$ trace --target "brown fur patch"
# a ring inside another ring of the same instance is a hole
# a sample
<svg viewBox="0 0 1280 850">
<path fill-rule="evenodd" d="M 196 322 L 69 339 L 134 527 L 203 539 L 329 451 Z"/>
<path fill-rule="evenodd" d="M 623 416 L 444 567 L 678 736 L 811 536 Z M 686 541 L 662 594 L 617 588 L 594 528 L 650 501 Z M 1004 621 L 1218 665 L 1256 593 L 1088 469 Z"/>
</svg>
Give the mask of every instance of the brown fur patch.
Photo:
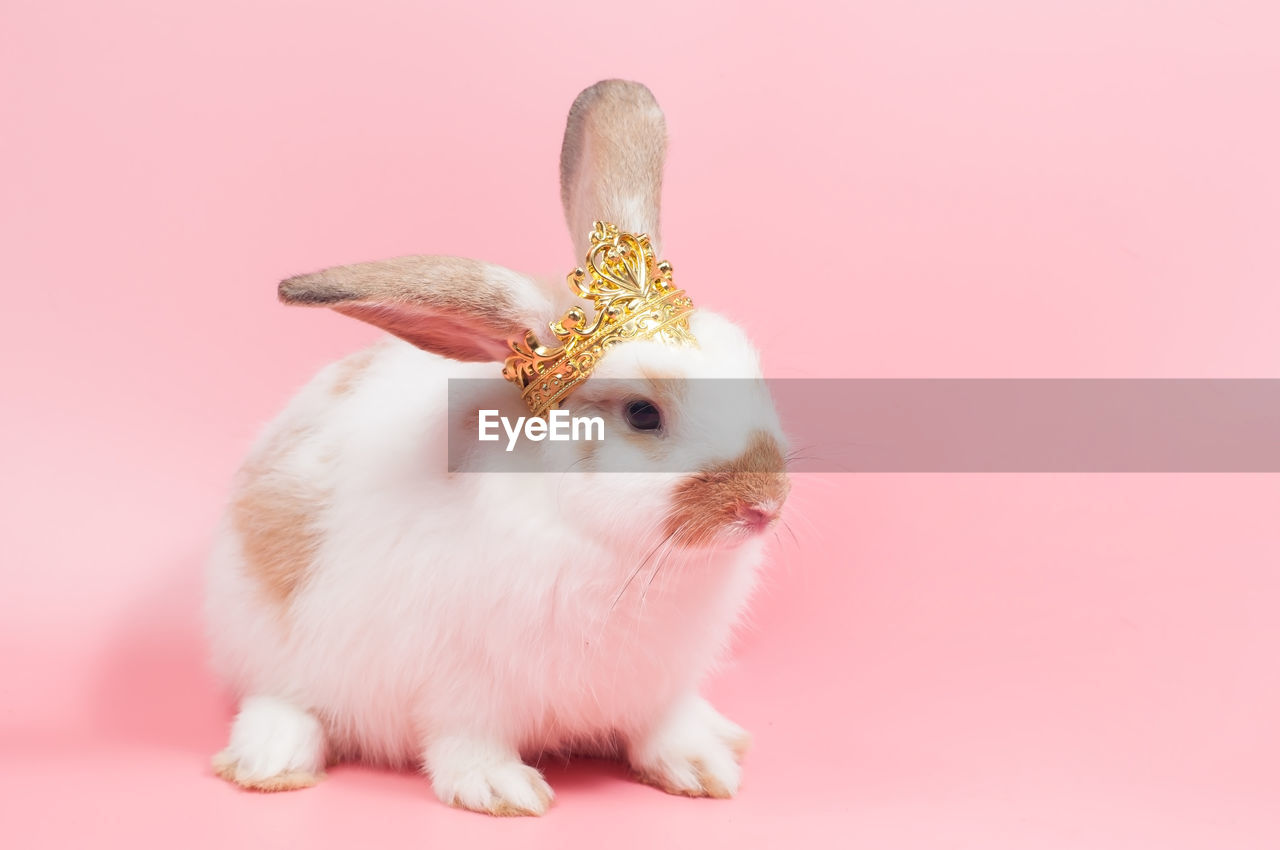
<svg viewBox="0 0 1280 850">
<path fill-rule="evenodd" d="M 375 359 L 376 353 L 374 349 L 366 349 L 352 354 L 337 363 L 337 374 L 331 389 L 334 396 L 345 396 L 350 394 L 358 384 L 359 380 Z"/>
<path fill-rule="evenodd" d="M 593 469 L 595 465 L 596 458 L 600 451 L 601 441 L 594 440 L 581 440 L 577 442 L 578 454 L 578 458 L 582 465 L 575 467 L 575 471 L 587 471 Z"/>
<path fill-rule="evenodd" d="M 695 760 L 693 763 L 698 781 L 705 795 L 713 798 L 726 799 L 732 798 L 733 793 L 720 783 L 718 779 L 711 774 L 701 762 Z"/>
<path fill-rule="evenodd" d="M 688 394 L 685 391 L 685 383 L 688 377 L 684 372 L 669 368 L 661 368 L 648 364 L 641 364 L 641 372 L 645 378 L 655 389 L 673 397 L 683 397 Z"/>
<path fill-rule="evenodd" d="M 695 548 L 711 544 L 721 530 L 738 521 L 739 506 L 772 503 L 780 506 L 789 492 L 790 484 L 785 469 L 785 460 L 775 439 L 768 432 L 760 431 L 755 433 L 745 451 L 735 459 L 704 470 L 688 478 L 677 487 L 665 530 L 676 545 L 688 548 Z"/>
<path fill-rule="evenodd" d="M 240 485 L 231 505 L 231 519 L 241 539 L 241 547 L 247 571 L 257 581 L 268 598 L 285 607 L 305 577 L 321 539 L 314 522 L 324 502 L 324 495 L 313 486 L 288 472 L 283 466 L 288 455 L 306 433 L 300 429 L 288 429 L 275 436 L 262 451 L 247 461 L 240 474 Z"/>
<path fill-rule="evenodd" d="M 212 767 L 216 776 L 247 790 L 270 793 L 296 790 L 313 786 L 325 777 L 323 773 L 318 775 L 303 771 L 289 771 L 259 780 L 245 780 L 237 778 L 236 771 L 237 764 L 225 751 L 213 756 Z"/>
<path fill-rule="evenodd" d="M 495 816 L 502 817 L 541 816 L 552 805 L 552 799 L 542 788 L 535 788 L 541 804 L 542 809 L 527 809 L 513 805 L 505 800 L 497 801 L 494 806 L 487 810 L 487 813 Z"/>
</svg>

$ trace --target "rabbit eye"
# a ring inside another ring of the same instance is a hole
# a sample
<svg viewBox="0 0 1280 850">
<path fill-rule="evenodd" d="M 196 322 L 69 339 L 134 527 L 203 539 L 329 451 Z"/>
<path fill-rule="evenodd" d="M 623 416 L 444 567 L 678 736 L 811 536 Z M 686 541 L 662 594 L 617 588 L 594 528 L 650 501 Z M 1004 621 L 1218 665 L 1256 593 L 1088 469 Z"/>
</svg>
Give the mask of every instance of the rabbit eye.
<svg viewBox="0 0 1280 850">
<path fill-rule="evenodd" d="M 639 431 L 655 431 L 661 428 L 662 418 L 659 409 L 651 402 L 647 400 L 636 400 L 627 404 L 625 411 L 626 418 L 630 426 Z"/>
</svg>

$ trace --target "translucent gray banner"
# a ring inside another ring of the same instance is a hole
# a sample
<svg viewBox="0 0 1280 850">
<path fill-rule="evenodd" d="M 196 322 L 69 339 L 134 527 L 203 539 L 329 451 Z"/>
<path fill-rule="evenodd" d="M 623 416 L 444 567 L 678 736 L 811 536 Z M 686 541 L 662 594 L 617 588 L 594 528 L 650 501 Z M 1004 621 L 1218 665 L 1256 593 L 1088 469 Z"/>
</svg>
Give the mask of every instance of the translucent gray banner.
<svg viewBox="0 0 1280 850">
<path fill-rule="evenodd" d="M 558 443 L 521 430 L 512 444 L 510 425 L 527 413 L 514 386 L 498 380 L 449 381 L 449 471 L 694 472 L 718 455 L 731 454 L 751 432 L 770 428 L 769 397 L 785 434 L 788 469 L 794 472 L 1280 472 L 1280 379 L 918 379 L 902 380 L 850 379 L 591 381 L 571 397 L 557 424 L 562 430 L 576 419 L 599 419 L 588 438 L 583 430 Z M 628 418 L 627 405 L 647 400 L 660 410 L 660 427 L 639 429 Z M 494 411 L 484 419 L 497 439 L 480 439 L 480 410 Z M 493 416 L 508 417 L 507 427 Z"/>
</svg>

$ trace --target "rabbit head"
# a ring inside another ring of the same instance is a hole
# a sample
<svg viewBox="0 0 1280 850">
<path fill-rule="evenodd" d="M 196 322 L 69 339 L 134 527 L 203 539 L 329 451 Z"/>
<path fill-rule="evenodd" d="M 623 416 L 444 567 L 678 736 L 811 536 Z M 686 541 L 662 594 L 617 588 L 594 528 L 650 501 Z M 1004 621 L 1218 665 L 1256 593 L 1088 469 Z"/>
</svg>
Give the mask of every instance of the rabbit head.
<svg viewBox="0 0 1280 850">
<path fill-rule="evenodd" d="M 614 344 L 561 406 L 573 414 L 601 417 L 608 437 L 600 442 L 524 444 L 520 449 L 543 470 L 581 473 L 577 498 L 592 508 L 576 517 L 582 531 L 640 540 L 651 540 L 654 530 L 673 546 L 691 549 L 732 547 L 756 538 L 777 519 L 788 492 L 784 438 L 761 372 L 757 353 L 744 332 L 728 320 L 699 306 L 688 319 L 696 345 L 675 344 L 659 336 Z M 531 277 L 480 261 L 440 256 L 411 256 L 328 269 L 282 281 L 279 292 L 285 304 L 323 305 L 378 326 L 424 350 L 459 361 L 493 362 L 496 379 L 514 341 L 531 329 L 540 333 L 561 314 L 567 287 L 547 288 Z M 560 161 L 562 203 L 579 262 L 587 254 L 594 221 L 610 222 L 623 232 L 647 235 L 656 255 L 661 256 L 659 217 L 666 134 L 664 115 L 648 88 L 636 83 L 609 79 L 584 90 L 569 112 Z M 517 387 L 496 381 L 485 403 L 514 417 L 525 411 Z"/>
</svg>

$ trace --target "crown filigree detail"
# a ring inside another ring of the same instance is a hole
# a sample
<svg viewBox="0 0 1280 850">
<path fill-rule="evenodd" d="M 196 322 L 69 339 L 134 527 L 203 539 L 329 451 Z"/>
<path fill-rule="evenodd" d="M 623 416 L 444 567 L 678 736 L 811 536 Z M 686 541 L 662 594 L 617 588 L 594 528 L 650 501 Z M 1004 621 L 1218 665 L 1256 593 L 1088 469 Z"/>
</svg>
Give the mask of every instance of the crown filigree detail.
<svg viewBox="0 0 1280 850">
<path fill-rule="evenodd" d="M 628 340 L 658 338 L 678 344 L 697 345 L 687 320 L 694 308 L 691 298 L 672 284 L 672 265 L 656 259 L 648 236 L 623 232 L 611 223 L 594 221 L 584 265 L 568 275 L 567 281 L 573 293 L 591 302 L 593 309 L 590 319 L 581 307 L 570 308 L 559 320 L 548 323 L 556 345 L 542 346 L 532 329 L 508 343 L 512 353 L 506 359 L 502 376 L 516 384 L 532 414 L 541 417 L 565 400 L 592 372 L 609 347 Z"/>
</svg>

